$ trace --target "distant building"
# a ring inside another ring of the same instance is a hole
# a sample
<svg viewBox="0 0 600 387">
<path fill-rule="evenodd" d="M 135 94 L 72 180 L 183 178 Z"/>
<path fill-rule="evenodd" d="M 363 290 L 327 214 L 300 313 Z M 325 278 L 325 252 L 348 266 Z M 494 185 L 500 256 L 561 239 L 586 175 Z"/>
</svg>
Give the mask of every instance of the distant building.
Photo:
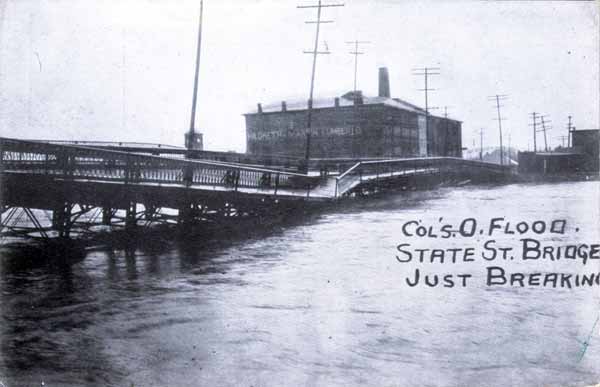
<svg viewBox="0 0 600 387">
<path fill-rule="evenodd" d="M 598 172 L 600 168 L 599 162 L 600 158 L 599 148 L 600 148 L 600 129 L 594 129 L 592 130 L 576 130 L 571 132 L 573 148 L 578 152 L 584 156 L 583 165 L 583 169 L 589 171 L 594 171 Z"/>
<path fill-rule="evenodd" d="M 314 100 L 312 108 L 311 142 L 310 153 L 311 158 L 384 157 L 462 156 L 461 121 L 429 115 L 427 126 L 425 110 L 398 98 L 390 98 L 389 79 L 387 69 L 383 68 L 379 72 L 379 95 L 375 97 L 365 97 L 360 91 L 347 93 L 338 97 Z M 246 128 L 247 152 L 251 154 L 282 155 L 304 157 L 306 148 L 308 101 L 284 101 L 280 103 L 263 106 L 259 103 L 255 112 L 245 114 Z"/>
<path fill-rule="evenodd" d="M 563 175 L 597 173 L 599 169 L 600 130 L 595 129 L 593 130 L 576 130 L 571 132 L 573 146 L 570 148 L 559 148 L 553 152 L 519 152 L 518 159 L 519 164 L 518 169 L 520 173 L 531 174 L 556 175 Z"/>
</svg>

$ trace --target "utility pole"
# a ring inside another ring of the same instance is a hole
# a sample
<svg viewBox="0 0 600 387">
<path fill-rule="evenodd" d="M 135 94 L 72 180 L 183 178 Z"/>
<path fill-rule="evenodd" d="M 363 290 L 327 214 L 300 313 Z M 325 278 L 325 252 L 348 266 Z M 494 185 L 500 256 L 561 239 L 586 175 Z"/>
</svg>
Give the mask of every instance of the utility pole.
<svg viewBox="0 0 600 387">
<path fill-rule="evenodd" d="M 424 91 L 425 95 L 425 129 L 427 141 L 427 156 L 430 156 L 430 151 L 429 146 L 430 142 L 428 136 L 429 138 L 429 110 L 435 108 L 430 108 L 428 104 L 428 92 L 437 90 L 435 89 L 429 89 L 428 82 L 429 76 L 436 75 L 440 75 L 440 68 L 436 67 L 425 67 L 423 68 L 417 68 L 413 69 L 413 75 L 424 75 L 424 89 L 419 89 L 419 91 Z"/>
<path fill-rule="evenodd" d="M 356 94 L 357 88 L 357 78 L 358 60 L 358 56 L 364 54 L 364 52 L 359 52 L 359 45 L 362 44 L 368 44 L 372 42 L 368 41 L 362 41 L 357 40 L 353 41 L 347 41 L 346 44 L 350 44 L 354 45 L 354 51 L 349 53 L 354 56 L 354 85 L 353 89 L 355 94 Z"/>
<path fill-rule="evenodd" d="M 544 118 L 548 116 L 546 115 L 540 115 L 542 126 L 542 131 L 544 135 L 545 151 L 548 152 L 549 148 L 548 149 L 547 134 L 546 130 L 551 128 L 546 128 L 546 123 L 552 122 L 550 121 L 545 121 L 545 119 Z"/>
<path fill-rule="evenodd" d="M 502 132 L 502 127 L 501 122 L 506 119 L 501 117 L 500 108 L 501 106 L 499 101 L 507 99 L 509 97 L 506 95 L 495 95 L 493 96 L 488 97 L 488 100 L 495 101 L 496 103 L 497 115 L 497 119 L 499 128 L 500 151 L 500 164 L 503 165 L 503 153 Z"/>
<path fill-rule="evenodd" d="M 509 132 L 508 137 L 508 148 L 507 163 L 510 167 L 511 163 L 511 135 Z"/>
<path fill-rule="evenodd" d="M 565 139 L 568 139 L 569 136 L 568 136 L 562 135 L 564 136 L 559 136 L 556 138 L 561 139 L 562 146 L 564 149 L 565 145 Z"/>
<path fill-rule="evenodd" d="M 448 156 L 449 151 L 448 146 L 448 136 L 449 128 L 448 115 L 447 111 L 450 106 L 443 106 L 444 110 L 445 126 L 445 135 L 443 143 L 444 145 L 443 156 Z"/>
<path fill-rule="evenodd" d="M 312 113 L 313 97 L 317 55 L 322 54 L 329 54 L 329 51 L 318 51 L 319 36 L 321 24 L 330 23 L 334 22 L 330 20 L 321 20 L 322 8 L 337 7 L 341 7 L 345 4 L 322 4 L 322 0 L 318 0 L 318 4 L 314 5 L 305 5 L 297 6 L 298 9 L 317 8 L 317 21 L 306 21 L 305 24 L 316 24 L 316 29 L 314 47 L 312 51 L 304 51 L 305 54 L 312 54 L 313 56 L 308 107 L 308 109 L 306 139 L 306 148 L 305 153 L 306 169 L 308 172 L 308 164 L 310 157 L 311 126 L 312 124 Z"/>
<path fill-rule="evenodd" d="M 372 42 L 366 41 L 362 41 L 356 40 L 354 41 L 347 41 L 346 44 L 354 44 L 354 51 L 349 53 L 354 55 L 354 75 L 353 92 L 354 100 L 353 117 L 352 140 L 352 152 L 353 156 L 356 156 L 355 152 L 356 150 L 356 141 L 355 134 L 357 126 L 357 113 L 358 105 L 356 100 L 357 96 L 357 78 L 358 60 L 358 56 L 364 54 L 364 52 L 359 52 L 359 44 L 368 44 Z M 393 150 L 393 144 L 392 147 Z"/>
<path fill-rule="evenodd" d="M 533 150 L 535 154 L 537 151 L 537 139 L 536 141 L 537 133 L 537 118 L 539 117 L 538 113 L 534 112 L 530 113 L 530 115 L 531 117 L 532 115 L 533 122 L 534 123 L 529 125 L 532 126 L 533 126 Z"/>
<path fill-rule="evenodd" d="M 196 111 L 197 97 L 198 83 L 199 71 L 201 48 L 202 27 L 203 9 L 203 0 L 200 0 L 200 6 L 199 21 L 198 30 L 197 47 L 196 58 L 195 71 L 194 82 L 193 95 L 191 115 L 189 132 L 187 144 L 186 145 L 188 149 L 192 149 L 195 141 L 195 121 Z"/>
<path fill-rule="evenodd" d="M 568 118 L 568 129 L 567 142 L 567 146 L 570 147 L 571 147 L 571 140 L 572 124 L 572 120 L 571 122 L 572 116 L 569 115 Z"/>
<path fill-rule="evenodd" d="M 480 131 L 480 159 L 482 162 L 483 158 L 483 128 L 481 128 Z"/>
</svg>

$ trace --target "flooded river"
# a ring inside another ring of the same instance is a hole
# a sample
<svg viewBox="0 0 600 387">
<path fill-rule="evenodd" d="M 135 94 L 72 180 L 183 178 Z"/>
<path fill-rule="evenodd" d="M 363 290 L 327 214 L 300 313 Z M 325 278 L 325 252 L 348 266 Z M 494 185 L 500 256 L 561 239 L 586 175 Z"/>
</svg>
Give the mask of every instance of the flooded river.
<svg viewBox="0 0 600 387">
<path fill-rule="evenodd" d="M 509 273 L 556 272 L 599 273 L 599 260 L 520 260 L 441 263 L 399 262 L 398 244 L 407 243 L 413 248 L 462 248 L 472 245 L 478 253 L 489 238 L 518 251 L 521 237 L 497 229 L 492 237 L 487 235 L 490 218 L 501 217 L 514 228 L 518 222 L 566 220 L 565 233 L 526 234 L 545 245 L 558 246 L 571 243 L 600 243 L 600 182 L 449 188 L 433 191 L 390 195 L 372 200 L 360 200 L 245 238 L 185 241 L 169 236 L 130 250 L 101 246 L 70 262 L 48 263 L 41 258 L 6 252 L 0 261 L 0 386 L 206 386 L 582 386 L 600 382 L 600 322 L 594 327 L 600 308 L 600 286 L 565 287 L 537 286 L 486 286 L 486 266 L 501 266 Z M 442 238 L 407 236 L 402 227 L 412 220 L 422 225 L 459 224 L 466 218 L 474 218 L 484 232 L 467 237 Z M 467 286 L 407 285 L 418 267 L 422 274 L 471 274 Z M 590 344 L 583 354 L 585 340 Z"/>
</svg>

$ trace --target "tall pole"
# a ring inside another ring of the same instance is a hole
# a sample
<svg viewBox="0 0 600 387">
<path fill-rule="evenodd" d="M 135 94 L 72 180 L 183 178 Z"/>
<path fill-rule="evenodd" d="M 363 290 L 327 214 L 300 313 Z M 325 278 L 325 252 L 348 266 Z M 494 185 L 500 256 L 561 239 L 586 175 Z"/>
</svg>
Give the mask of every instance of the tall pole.
<svg viewBox="0 0 600 387">
<path fill-rule="evenodd" d="M 547 123 L 551 121 L 545 121 L 545 116 L 541 115 L 543 116 L 540 116 L 542 124 L 542 131 L 544 135 L 544 137 L 545 151 L 548 152 L 549 148 L 548 149 L 547 134 L 547 129 L 550 129 L 546 127 L 546 123 Z"/>
<path fill-rule="evenodd" d="M 500 156 L 501 166 L 503 163 L 503 152 L 502 133 L 501 119 L 500 112 L 499 97 L 500 96 L 496 95 L 497 109 L 498 120 L 499 130 L 500 151 Z"/>
<path fill-rule="evenodd" d="M 565 146 L 565 141 L 568 137 L 569 136 L 561 136 L 556 137 L 561 140 L 562 147 L 564 148 Z"/>
<path fill-rule="evenodd" d="M 500 101 L 505 100 L 509 96 L 505 94 L 497 94 L 488 97 L 488 100 L 496 102 L 496 110 L 498 118 L 494 118 L 495 121 L 498 121 L 498 131 L 500 135 L 500 164 L 504 164 L 504 148 L 502 144 L 502 121 L 506 120 L 506 118 L 502 118 L 502 116 L 500 113 L 500 107 L 501 109 Z"/>
<path fill-rule="evenodd" d="M 203 7 L 203 0 L 200 0 L 200 9 L 198 31 L 196 60 L 193 95 L 191 115 L 189 132 L 190 134 L 188 147 L 192 148 L 193 136 L 195 129 L 195 121 L 196 111 L 197 97 L 198 83 L 199 71 L 201 48 L 202 27 Z"/>
<path fill-rule="evenodd" d="M 357 78 L 358 60 L 358 56 L 364 54 L 364 52 L 359 52 L 359 45 L 361 44 L 365 44 L 372 43 L 369 41 L 362 41 L 357 40 L 353 41 L 349 41 L 345 43 L 349 44 L 353 44 L 354 46 L 354 51 L 349 53 L 354 56 L 354 82 L 353 89 L 356 94 L 357 88 Z"/>
<path fill-rule="evenodd" d="M 571 122 L 572 116 L 569 115 L 568 118 L 568 129 L 567 142 L 567 146 L 570 147 L 571 147 L 571 140 L 572 124 L 572 120 Z"/>
<path fill-rule="evenodd" d="M 443 146 L 444 146 L 443 153 L 444 156 L 448 156 L 448 136 L 449 128 L 448 115 L 447 111 L 449 107 L 450 106 L 444 106 L 445 129 L 445 132 Z"/>
<path fill-rule="evenodd" d="M 354 44 L 354 51 L 349 53 L 354 55 L 354 81 L 353 85 L 354 99 L 358 98 L 357 97 L 357 80 L 358 60 L 358 56 L 364 54 L 364 52 L 359 52 L 358 50 L 360 44 L 367 44 L 371 42 L 367 41 L 364 41 L 354 40 L 356 41 L 345 42 L 348 44 Z M 355 153 L 356 146 L 355 145 L 356 140 L 355 135 L 356 129 L 358 125 L 357 122 L 357 114 L 358 104 L 354 100 L 353 117 L 352 140 L 352 152 L 353 156 L 356 156 Z M 393 144 L 392 147 L 393 150 Z"/>
<path fill-rule="evenodd" d="M 413 69 L 413 75 L 424 75 L 424 89 L 418 89 L 425 92 L 425 127 L 426 139 L 429 135 L 429 109 L 435 109 L 429 107 L 428 99 L 428 95 L 429 91 L 433 91 L 437 89 L 430 89 L 428 85 L 428 80 L 429 76 L 434 75 L 440 75 L 440 68 L 436 67 L 426 67 L 420 68 Z M 427 145 L 427 156 L 431 155 L 430 154 L 429 144 L 430 142 L 428 138 Z"/>
<path fill-rule="evenodd" d="M 511 163 L 511 135 L 509 132 L 508 137 L 508 147 L 507 164 L 510 165 Z"/>
<path fill-rule="evenodd" d="M 500 104 L 500 100 L 504 100 L 509 96 L 505 95 L 500 95 L 496 94 L 498 95 L 491 96 L 487 98 L 496 102 L 497 116 L 498 126 L 499 130 L 500 152 L 500 164 L 503 165 L 504 163 L 503 138 L 502 135 L 502 127 L 501 122 L 506 119 L 501 117 L 500 109 L 501 105 Z"/>
<path fill-rule="evenodd" d="M 314 47 L 312 51 L 306 51 L 303 53 L 309 53 L 313 55 L 311 76 L 309 97 L 308 104 L 307 120 L 306 141 L 305 158 L 306 164 L 306 168 L 308 168 L 308 164 L 310 157 L 311 133 L 312 119 L 312 111 L 314 87 L 317 57 L 318 54 L 329 54 L 329 52 L 318 52 L 318 46 L 320 29 L 320 25 L 326 23 L 332 23 L 332 21 L 321 21 L 321 12 L 323 7 L 340 7 L 345 5 L 343 4 L 328 4 L 324 5 L 321 0 L 318 0 L 318 5 L 312 5 L 296 6 L 300 9 L 309 8 L 317 8 L 317 21 L 307 21 L 306 24 L 316 24 L 316 29 Z"/>
<path fill-rule="evenodd" d="M 533 125 L 533 150 L 535 154 L 537 151 L 537 123 L 538 113 L 534 112 L 533 111 L 530 115 L 532 116 L 533 122 L 532 127 Z"/>
<path fill-rule="evenodd" d="M 483 128 L 481 128 L 480 131 L 480 159 L 482 162 L 483 158 Z"/>
</svg>

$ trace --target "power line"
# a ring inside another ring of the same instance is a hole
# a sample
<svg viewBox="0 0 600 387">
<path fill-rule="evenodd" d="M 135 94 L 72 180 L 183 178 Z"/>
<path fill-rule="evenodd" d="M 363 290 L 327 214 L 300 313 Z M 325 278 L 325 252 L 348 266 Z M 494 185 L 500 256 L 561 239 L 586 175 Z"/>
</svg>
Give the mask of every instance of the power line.
<svg viewBox="0 0 600 387">
<path fill-rule="evenodd" d="M 429 76 L 436 75 L 440 75 L 440 67 L 426 67 L 422 68 L 413 68 L 413 75 L 424 75 L 424 89 L 417 89 L 420 91 L 424 91 L 425 95 L 425 128 L 426 136 L 429 136 L 429 110 L 435 108 L 430 108 L 428 104 L 428 95 L 429 91 L 434 91 L 437 89 L 430 89 L 428 85 Z M 427 140 L 427 155 L 430 156 L 429 142 Z"/>
<path fill-rule="evenodd" d="M 501 117 L 500 109 L 501 105 L 500 104 L 500 100 L 506 100 L 508 97 L 508 95 L 497 95 L 491 96 L 488 97 L 488 100 L 495 101 L 496 103 L 497 115 L 497 119 L 499 128 L 500 150 L 500 164 L 503 165 L 503 154 L 502 133 L 502 127 L 501 122 L 506 119 Z"/>
<path fill-rule="evenodd" d="M 353 55 L 354 55 L 354 91 L 356 94 L 357 88 L 357 78 L 358 60 L 358 56 L 364 54 L 364 52 L 360 52 L 358 51 L 360 43 L 361 44 L 369 44 L 372 42 L 368 41 L 362 41 L 356 40 L 354 41 L 347 41 L 346 44 L 353 44 L 354 46 L 354 51 L 349 53 Z"/>
<path fill-rule="evenodd" d="M 317 20 L 306 22 L 308 24 L 316 24 L 316 29 L 314 47 L 313 51 L 304 51 L 304 53 L 309 53 L 313 55 L 310 89 L 308 104 L 307 131 L 306 132 L 306 147 L 305 158 L 307 171 L 308 169 L 308 161 L 310 158 L 310 148 L 312 111 L 313 97 L 317 55 L 322 54 L 329 54 L 329 51 L 321 52 L 318 51 L 319 34 L 320 30 L 320 25 L 326 23 L 331 23 L 334 21 L 322 21 L 321 16 L 322 8 L 335 7 L 341 7 L 345 4 L 322 4 L 322 0 L 319 0 L 317 5 L 305 5 L 297 6 L 298 9 L 317 8 Z"/>
</svg>

